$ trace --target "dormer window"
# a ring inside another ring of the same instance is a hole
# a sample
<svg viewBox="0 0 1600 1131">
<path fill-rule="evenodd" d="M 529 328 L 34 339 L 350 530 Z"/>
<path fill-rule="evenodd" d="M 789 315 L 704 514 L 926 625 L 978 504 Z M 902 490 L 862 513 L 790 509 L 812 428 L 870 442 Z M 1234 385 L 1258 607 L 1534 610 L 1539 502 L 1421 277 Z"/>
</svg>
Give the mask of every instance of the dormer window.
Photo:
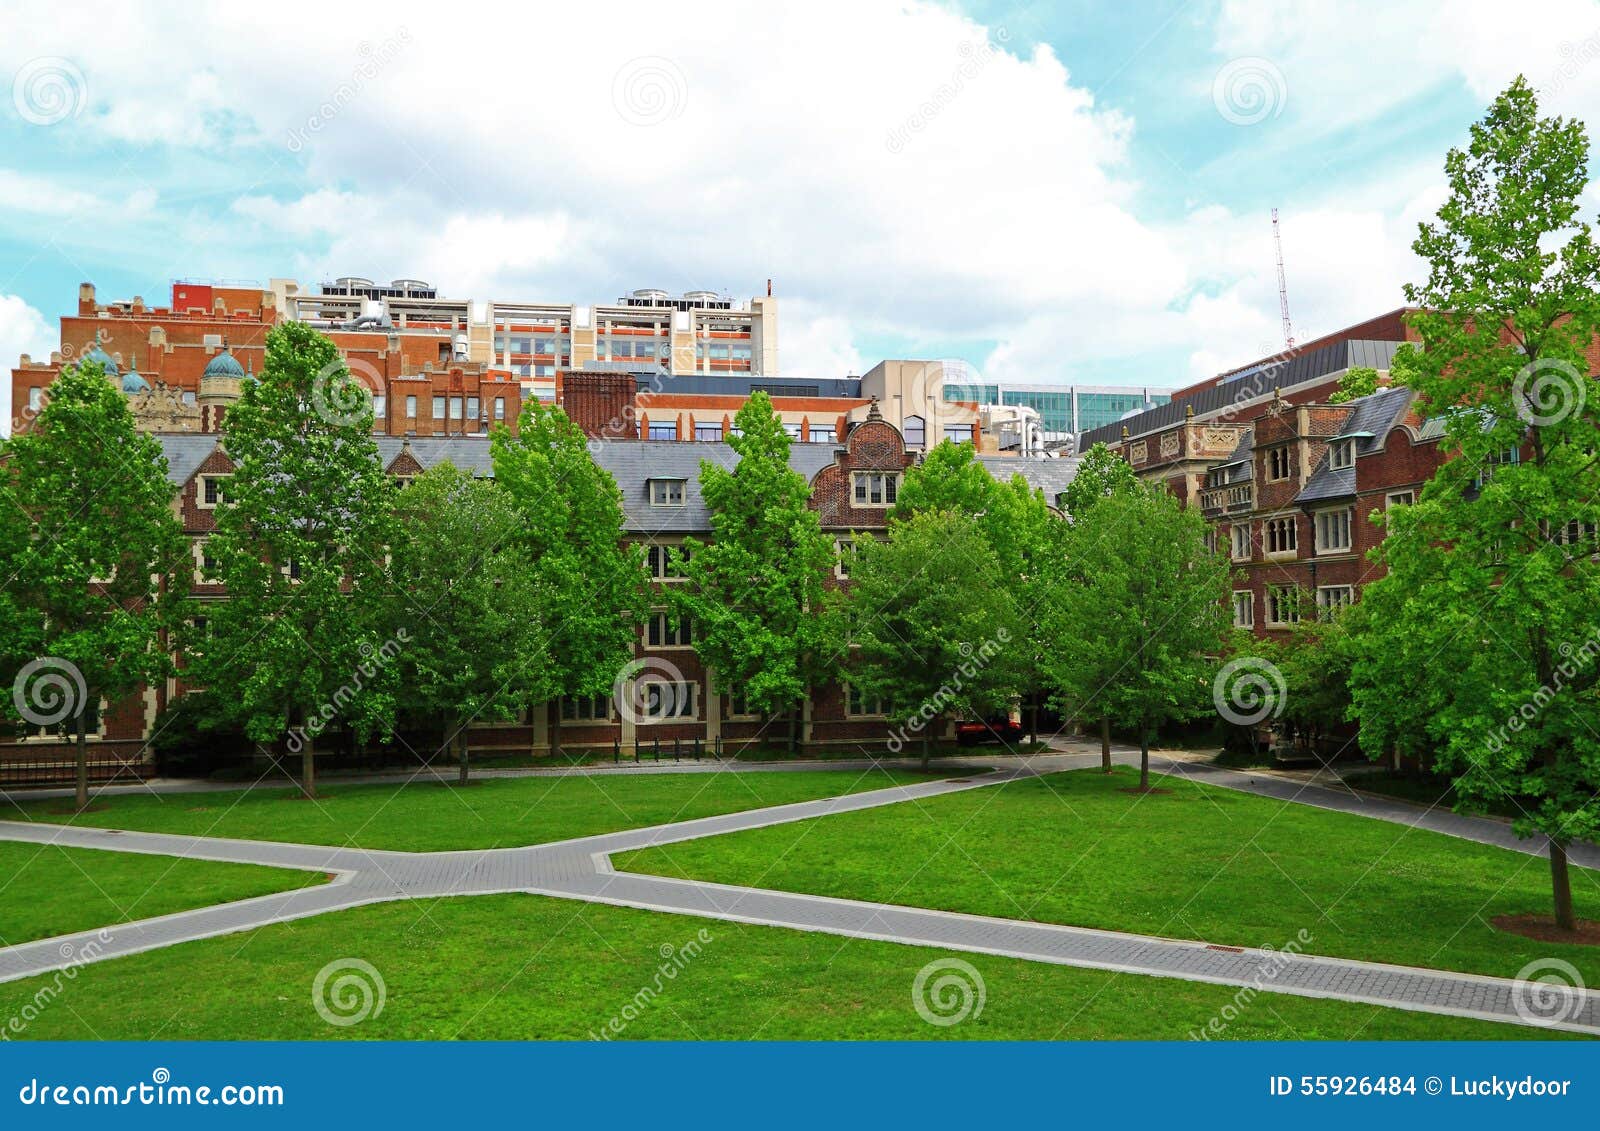
<svg viewBox="0 0 1600 1131">
<path fill-rule="evenodd" d="M 683 507 L 685 502 L 686 479 L 651 479 L 649 483 L 650 504 L 654 507 Z"/>
<path fill-rule="evenodd" d="M 1335 470 L 1352 468 L 1355 460 L 1355 442 L 1353 437 L 1333 440 L 1329 449 L 1329 468 Z"/>
</svg>

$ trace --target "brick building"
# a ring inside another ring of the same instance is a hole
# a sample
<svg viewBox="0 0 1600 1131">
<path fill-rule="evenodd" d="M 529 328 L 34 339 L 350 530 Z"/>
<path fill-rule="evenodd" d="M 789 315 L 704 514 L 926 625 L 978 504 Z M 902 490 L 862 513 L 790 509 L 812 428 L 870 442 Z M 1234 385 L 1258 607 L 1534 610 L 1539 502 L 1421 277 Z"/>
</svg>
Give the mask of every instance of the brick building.
<svg viewBox="0 0 1600 1131">
<path fill-rule="evenodd" d="M 737 688 L 721 686 L 694 650 L 693 626 L 679 623 L 662 602 L 641 626 L 635 652 L 638 670 L 626 696 L 639 710 L 621 711 L 611 696 L 535 705 L 513 723 L 473 727 L 469 741 L 474 752 L 547 750 L 559 713 L 562 745 L 573 748 L 662 743 L 785 741 L 780 722 L 763 734 L 763 723 L 744 707 Z M 567 409 L 591 437 L 593 458 L 615 478 L 622 495 L 627 539 L 644 546 L 653 584 L 662 594 L 676 582 L 673 552 L 688 537 L 709 538 L 711 521 L 698 484 L 702 459 L 733 465 L 738 457 L 726 442 L 680 443 L 618 436 L 611 425 L 636 390 L 627 374 L 589 374 L 570 391 Z M 841 556 L 828 585 L 846 585 L 850 550 L 858 539 L 883 536 L 899 482 L 919 455 L 871 406 L 838 444 L 798 443 L 791 447 L 790 464 L 810 482 L 812 505 Z M 210 576 L 206 550 L 224 480 L 233 468 L 217 436 L 197 432 L 158 434 L 175 493 L 174 506 L 192 546 L 191 595 L 200 603 L 226 600 L 226 593 Z M 104 705 L 90 739 L 97 778 L 150 773 L 154 761 L 147 743 L 160 712 L 191 689 L 180 674 L 121 703 Z M 879 704 L 865 701 L 840 683 L 816 687 L 804 710 L 800 739 L 809 746 L 884 742 L 890 725 Z M 376 436 L 380 459 L 387 474 L 405 479 L 445 460 L 484 477 L 494 474 L 487 435 Z M 0 745 L 0 780 L 50 780 L 70 774 L 72 750 L 56 729 Z M 998 478 L 1020 473 L 1054 504 L 1075 473 L 1076 460 L 980 456 L 980 463 Z"/>
</svg>

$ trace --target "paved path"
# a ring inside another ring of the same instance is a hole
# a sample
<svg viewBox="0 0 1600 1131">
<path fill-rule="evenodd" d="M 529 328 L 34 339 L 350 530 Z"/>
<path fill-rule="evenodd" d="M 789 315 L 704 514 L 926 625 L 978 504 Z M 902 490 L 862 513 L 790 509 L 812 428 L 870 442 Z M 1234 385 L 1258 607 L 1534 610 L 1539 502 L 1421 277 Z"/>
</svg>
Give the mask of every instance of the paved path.
<svg viewBox="0 0 1600 1131">
<path fill-rule="evenodd" d="M 1211 983 L 1511 1023 L 1544 1024 L 1528 1010 L 1536 995 L 1529 985 L 1514 980 L 1185 941 L 615 872 L 608 859 L 613 853 L 981 788 L 1033 774 L 1085 764 L 1090 755 L 1070 753 L 1035 759 L 968 779 L 921 783 L 523 848 L 417 854 L 0 822 L 0 839 L 106 850 L 141 852 L 323 871 L 334 875 L 330 884 L 0 949 L 0 982 L 184 942 L 368 904 L 403 899 L 518 892 L 904 944 Z M 1224 786 L 1354 812 L 1367 802 L 1332 790 L 1307 798 L 1313 788 L 1230 770 L 1196 776 L 1193 764 L 1172 763 L 1168 768 Z M 1600 993 L 1576 991 L 1560 1003 L 1558 1028 L 1600 1036 Z M 1366 814 L 1422 827 L 1435 827 L 1432 814 L 1397 803 L 1399 811 Z M 1494 844 L 1493 833 L 1473 826 L 1454 833 Z"/>
</svg>

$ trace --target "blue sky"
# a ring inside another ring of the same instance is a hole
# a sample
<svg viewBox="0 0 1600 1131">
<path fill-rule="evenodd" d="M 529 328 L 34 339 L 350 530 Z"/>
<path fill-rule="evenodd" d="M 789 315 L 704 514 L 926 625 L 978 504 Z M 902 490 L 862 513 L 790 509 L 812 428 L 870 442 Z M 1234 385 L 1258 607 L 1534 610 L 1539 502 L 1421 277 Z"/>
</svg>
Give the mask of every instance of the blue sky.
<svg viewBox="0 0 1600 1131">
<path fill-rule="evenodd" d="M 53 5 L 22 3 L 0 56 L 11 99 L 0 99 L 0 353 L 47 350 L 83 279 L 104 297 L 164 300 L 173 277 L 314 282 L 335 274 L 427 277 L 453 297 L 604 302 L 635 286 L 713 287 L 747 298 L 773 278 L 782 304 L 780 354 L 784 373 L 835 376 L 890 356 L 961 357 L 985 375 L 1015 380 L 1179 384 L 1275 350 L 1280 340 L 1269 209 L 1281 208 L 1292 314 L 1302 340 L 1399 305 L 1416 223 L 1438 207 L 1443 155 L 1515 72 L 1526 72 L 1554 110 L 1600 121 L 1600 7 L 1585 0 L 1538 0 L 1511 25 L 1491 3 L 1310 5 L 1258 0 L 1095 4 L 763 4 L 716 22 L 654 5 L 477 8 L 440 28 L 436 8 L 394 4 L 309 26 L 271 11 L 180 10 L 125 3 L 88 25 Z"/>
</svg>

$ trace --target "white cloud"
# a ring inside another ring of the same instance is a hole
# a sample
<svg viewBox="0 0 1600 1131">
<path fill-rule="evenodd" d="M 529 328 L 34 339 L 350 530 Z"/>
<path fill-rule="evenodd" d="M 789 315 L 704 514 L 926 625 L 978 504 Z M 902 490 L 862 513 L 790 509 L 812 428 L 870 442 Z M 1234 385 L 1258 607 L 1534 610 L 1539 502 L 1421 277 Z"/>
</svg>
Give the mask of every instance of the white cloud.
<svg viewBox="0 0 1600 1131">
<path fill-rule="evenodd" d="M 11 370 L 22 354 L 28 354 L 35 360 L 47 360 L 58 338 L 39 312 L 15 295 L 0 294 L 0 371 L 4 376 L 0 383 L 0 430 L 9 436 L 12 417 L 11 394 Z"/>
<path fill-rule="evenodd" d="M 465 20 L 438 21 L 436 8 L 406 3 L 319 12 L 314 32 L 272 10 L 111 9 L 90 25 L 43 1 L 18 16 L 29 36 L 0 42 L 0 73 L 31 57 L 56 53 L 83 64 L 82 111 L 69 128 L 166 153 L 169 168 L 271 154 L 270 187 L 242 175 L 228 196 L 192 196 L 154 161 L 106 173 L 107 196 L 130 201 L 143 242 L 174 256 L 166 274 L 422 276 L 460 297 L 604 302 L 634 286 L 719 289 L 748 297 L 773 276 L 782 302 L 783 372 L 828 377 L 872 363 L 869 341 L 998 342 L 983 364 L 988 375 L 1027 380 L 1120 378 L 1172 385 L 1278 348 L 1277 293 L 1269 221 L 1228 199 L 1196 201 L 1178 217 L 1155 211 L 1187 188 L 1136 183 L 1129 160 L 1137 123 L 1097 103 L 1048 46 L 1021 53 L 1010 33 L 929 3 L 832 3 L 744 6 L 736 19 L 691 19 L 660 3 L 544 7 L 491 5 Z M 1418 105 L 1444 89 L 1484 102 L 1518 68 L 1547 90 L 1553 108 L 1600 121 L 1600 14 L 1582 0 L 1535 0 L 1515 22 L 1484 0 L 1445 10 L 1433 4 L 1383 5 L 1379 20 L 1288 0 L 1226 0 L 1175 93 L 1211 111 L 1210 77 L 1229 58 L 1266 57 L 1284 75 L 1283 118 L 1240 143 L 1292 157 L 1332 137 L 1372 137 L 1370 159 L 1285 205 L 1284 241 L 1294 326 L 1302 339 L 1398 306 L 1416 220 L 1436 206 L 1442 152 L 1416 152 L 1393 140 Z M 0 207 L 69 211 L 43 179 L 0 173 Z"/>
</svg>

